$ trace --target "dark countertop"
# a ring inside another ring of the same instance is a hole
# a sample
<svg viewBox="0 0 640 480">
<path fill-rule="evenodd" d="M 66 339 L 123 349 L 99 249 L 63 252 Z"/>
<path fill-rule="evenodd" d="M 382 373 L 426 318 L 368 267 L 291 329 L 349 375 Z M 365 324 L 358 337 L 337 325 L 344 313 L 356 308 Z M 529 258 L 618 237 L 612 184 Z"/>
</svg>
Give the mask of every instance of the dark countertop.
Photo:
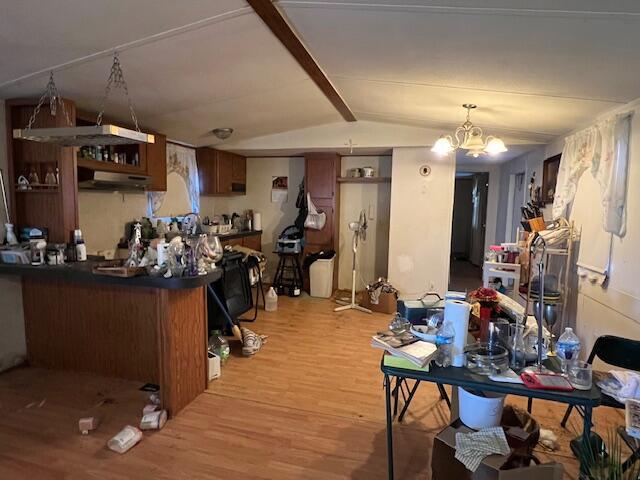
<svg viewBox="0 0 640 480">
<path fill-rule="evenodd" d="M 161 277 L 141 276 L 126 278 L 92 274 L 92 268 L 95 262 L 89 260 L 85 262 L 68 263 L 58 266 L 47 265 L 43 266 L 0 264 L 0 275 L 9 275 L 41 280 L 62 281 L 76 283 L 87 283 L 109 285 L 116 285 L 132 287 L 166 289 L 188 289 L 201 287 L 218 280 L 222 275 L 221 270 L 217 269 L 206 275 L 194 277 L 167 278 Z"/>
<path fill-rule="evenodd" d="M 229 234 L 217 234 L 221 242 L 232 239 L 245 237 L 249 236 L 258 235 L 262 234 L 262 230 L 246 230 L 248 231 L 243 231 L 235 233 Z"/>
</svg>

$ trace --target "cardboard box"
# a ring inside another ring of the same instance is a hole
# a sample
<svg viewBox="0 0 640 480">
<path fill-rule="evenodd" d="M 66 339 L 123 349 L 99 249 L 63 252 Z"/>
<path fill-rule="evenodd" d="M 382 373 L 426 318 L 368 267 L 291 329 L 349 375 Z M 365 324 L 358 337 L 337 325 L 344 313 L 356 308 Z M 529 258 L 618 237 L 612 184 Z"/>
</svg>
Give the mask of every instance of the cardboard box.
<svg viewBox="0 0 640 480">
<path fill-rule="evenodd" d="M 460 462 L 455 457 L 455 433 L 460 432 L 466 433 L 472 431 L 458 420 L 442 430 L 434 439 L 431 463 L 432 476 L 433 480 L 463 480 L 467 479 L 478 480 L 534 480 L 542 478 L 546 480 L 562 480 L 564 471 L 561 463 L 551 463 L 507 470 L 502 469 L 509 459 L 511 455 L 491 455 L 486 457 L 475 472 L 471 472 Z"/>
<path fill-rule="evenodd" d="M 372 304 L 370 298 L 367 292 L 364 292 L 363 297 L 362 306 L 371 310 L 379 313 L 394 314 L 397 310 L 397 294 L 393 293 L 389 293 L 383 292 L 380 294 L 378 304 Z"/>
</svg>

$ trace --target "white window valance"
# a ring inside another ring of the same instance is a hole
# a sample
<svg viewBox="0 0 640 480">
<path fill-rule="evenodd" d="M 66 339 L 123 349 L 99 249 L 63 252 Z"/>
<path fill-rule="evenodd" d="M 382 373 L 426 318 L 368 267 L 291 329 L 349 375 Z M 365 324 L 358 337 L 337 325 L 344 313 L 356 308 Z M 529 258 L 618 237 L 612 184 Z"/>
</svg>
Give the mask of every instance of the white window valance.
<svg viewBox="0 0 640 480">
<path fill-rule="evenodd" d="M 559 169 L 552 212 L 555 219 L 565 215 L 566 210 L 575 197 L 578 182 L 583 173 L 589 170 L 600 186 L 601 200 L 603 211 L 603 230 L 622 237 L 626 230 L 626 203 L 627 173 L 630 127 L 632 112 L 614 115 L 566 138 Z"/>
<path fill-rule="evenodd" d="M 200 209 L 200 199 L 199 182 L 195 149 L 167 142 L 166 152 L 167 162 L 167 192 L 148 192 L 148 208 L 150 217 L 161 217 L 182 215 L 192 212 L 198 213 Z"/>
</svg>

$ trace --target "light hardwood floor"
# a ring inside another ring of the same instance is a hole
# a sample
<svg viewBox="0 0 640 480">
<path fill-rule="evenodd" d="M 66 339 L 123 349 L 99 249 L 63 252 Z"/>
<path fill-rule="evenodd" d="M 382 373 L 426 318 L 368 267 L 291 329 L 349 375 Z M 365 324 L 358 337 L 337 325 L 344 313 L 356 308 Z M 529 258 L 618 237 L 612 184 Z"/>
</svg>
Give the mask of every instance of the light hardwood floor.
<svg viewBox="0 0 640 480">
<path fill-rule="evenodd" d="M 389 315 L 367 315 L 356 312 L 334 314 L 331 301 L 308 298 L 291 299 L 283 297 L 275 314 L 261 311 L 257 323 L 245 325 L 269 337 L 264 349 L 253 358 L 242 358 L 237 351 L 223 368 L 222 378 L 211 383 L 209 389 L 158 432 L 147 434 L 139 445 L 122 456 L 105 449 L 106 441 L 127 423 L 137 425 L 146 395 L 138 390 L 139 384 L 87 375 L 23 368 L 0 374 L 0 479 L 286 479 L 386 479 L 386 453 L 384 403 L 379 351 L 369 347 L 370 335 L 388 325 Z M 394 426 L 396 445 L 396 479 L 430 478 L 430 452 L 434 435 L 448 423 L 448 409 L 438 398 L 436 387 L 423 383 L 403 424 Z M 538 400 L 534 405 L 534 414 L 544 428 L 551 428 L 560 438 L 562 448 L 552 456 L 538 451 L 543 460 L 554 459 L 565 464 L 571 478 L 576 478 L 577 466 L 566 444 L 580 427 L 577 415 L 573 420 L 572 431 L 563 431 L 559 426 L 563 407 Z M 77 433 L 77 418 L 96 410 L 105 417 L 99 429 L 88 437 Z M 623 422 L 621 412 L 602 408 L 594 415 L 599 431 L 606 433 L 607 427 Z M 523 400 L 509 397 L 508 402 L 524 406 Z M 94 406 L 107 398 L 105 405 Z"/>
</svg>

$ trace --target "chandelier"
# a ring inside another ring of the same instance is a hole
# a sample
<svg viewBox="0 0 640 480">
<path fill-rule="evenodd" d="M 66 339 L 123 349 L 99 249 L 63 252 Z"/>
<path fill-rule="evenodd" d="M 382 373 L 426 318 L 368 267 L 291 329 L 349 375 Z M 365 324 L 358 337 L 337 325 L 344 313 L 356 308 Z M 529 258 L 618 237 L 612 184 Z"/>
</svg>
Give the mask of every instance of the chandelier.
<svg viewBox="0 0 640 480">
<path fill-rule="evenodd" d="M 462 105 L 467 111 L 466 121 L 459 127 L 455 131 L 453 135 L 443 135 L 436 141 L 431 150 L 436 153 L 441 155 L 445 155 L 458 149 L 463 149 L 468 150 L 466 155 L 476 158 L 484 154 L 495 155 L 507 151 L 505 144 L 501 139 L 495 136 L 486 136 L 486 142 L 483 138 L 483 132 L 480 127 L 473 125 L 470 119 L 470 111 L 478 106 L 474 104 L 464 104 Z"/>
</svg>

